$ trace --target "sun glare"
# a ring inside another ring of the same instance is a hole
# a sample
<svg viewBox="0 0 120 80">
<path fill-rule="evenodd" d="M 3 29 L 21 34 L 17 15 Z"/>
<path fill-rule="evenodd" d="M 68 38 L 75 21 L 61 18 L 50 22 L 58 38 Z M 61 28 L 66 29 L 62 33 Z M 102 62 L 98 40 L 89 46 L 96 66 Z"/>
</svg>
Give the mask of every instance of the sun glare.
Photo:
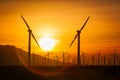
<svg viewBox="0 0 120 80">
<path fill-rule="evenodd" d="M 53 49 L 56 43 L 55 44 L 55 39 L 47 37 L 43 38 L 41 38 L 39 42 L 40 45 L 43 50 L 48 51 Z"/>
</svg>

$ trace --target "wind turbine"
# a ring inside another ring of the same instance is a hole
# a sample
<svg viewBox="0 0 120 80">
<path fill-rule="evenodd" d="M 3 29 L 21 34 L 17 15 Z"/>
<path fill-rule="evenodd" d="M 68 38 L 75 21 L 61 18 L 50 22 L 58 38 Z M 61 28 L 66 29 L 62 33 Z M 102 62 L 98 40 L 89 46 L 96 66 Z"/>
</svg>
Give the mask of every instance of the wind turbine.
<svg viewBox="0 0 120 80">
<path fill-rule="evenodd" d="M 83 65 L 84 67 L 85 59 L 85 54 L 82 50 L 82 55 L 83 61 Z"/>
<path fill-rule="evenodd" d="M 63 56 L 63 66 L 64 64 L 65 58 L 65 54 L 63 50 L 62 52 L 63 54 L 62 58 Z"/>
<path fill-rule="evenodd" d="M 28 40 L 28 65 L 32 64 L 31 63 L 31 35 L 35 41 L 39 47 L 40 47 L 40 46 L 37 41 L 35 37 L 32 32 L 32 31 L 29 26 L 28 24 L 22 15 L 21 16 L 21 17 L 25 23 L 28 29 L 29 36 L 27 37 L 29 37 Z"/>
<path fill-rule="evenodd" d="M 101 54 L 100 56 L 101 51 L 102 50 L 100 50 L 97 55 L 98 55 L 98 64 L 99 66 L 101 61 L 100 60 Z"/>
<path fill-rule="evenodd" d="M 80 58 L 80 34 L 83 29 L 85 26 L 90 17 L 90 15 L 85 22 L 80 30 L 77 30 L 77 34 L 75 36 L 73 40 L 69 46 L 70 48 L 77 37 L 78 37 L 78 46 L 77 59 L 77 65 L 79 66 L 81 64 L 80 61 L 81 63 Z"/>
</svg>

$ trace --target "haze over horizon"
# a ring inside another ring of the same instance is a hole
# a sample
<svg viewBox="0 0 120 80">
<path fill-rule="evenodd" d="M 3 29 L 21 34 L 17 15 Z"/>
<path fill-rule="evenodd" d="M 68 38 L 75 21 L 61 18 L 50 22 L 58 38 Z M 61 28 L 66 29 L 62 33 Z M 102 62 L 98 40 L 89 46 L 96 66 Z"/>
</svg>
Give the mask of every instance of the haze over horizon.
<svg viewBox="0 0 120 80">
<path fill-rule="evenodd" d="M 99 51 L 100 50 L 104 52 L 104 53 L 108 52 L 113 52 L 114 48 L 119 54 L 120 52 L 120 1 L 118 0 L 90 0 L 92 1 L 86 0 L 51 0 L 53 1 L 47 0 L 0 0 L 0 44 L 4 45 L 8 44 L 10 45 L 14 45 L 21 48 L 25 50 L 27 50 L 28 42 L 28 33 L 27 28 L 20 16 L 21 15 L 23 15 L 30 26 L 35 36 L 38 41 L 46 35 L 50 35 L 49 36 L 57 41 L 56 45 L 53 50 L 50 51 L 53 52 L 61 52 L 62 50 L 66 52 L 73 53 L 76 55 L 77 51 L 77 40 L 75 40 L 75 41 L 71 48 L 69 48 L 69 46 L 74 37 L 77 33 L 76 31 L 80 29 L 84 23 L 88 16 L 90 16 L 90 18 L 84 29 L 82 30 L 81 37 L 81 51 L 83 51 L 86 53 L 95 53 Z M 36 50 L 34 51 L 45 52 L 35 44 L 34 40 L 32 40 L 32 51 Z"/>
</svg>

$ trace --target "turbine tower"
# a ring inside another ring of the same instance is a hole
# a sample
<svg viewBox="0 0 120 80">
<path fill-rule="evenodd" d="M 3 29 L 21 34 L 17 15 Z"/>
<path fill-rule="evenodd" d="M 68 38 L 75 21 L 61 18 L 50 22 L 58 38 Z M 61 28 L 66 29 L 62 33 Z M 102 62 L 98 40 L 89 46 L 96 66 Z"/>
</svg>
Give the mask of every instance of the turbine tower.
<svg viewBox="0 0 120 80">
<path fill-rule="evenodd" d="M 28 29 L 29 36 L 27 37 L 29 37 L 28 40 L 28 65 L 31 65 L 31 35 L 35 41 L 39 47 L 40 47 L 40 46 L 37 41 L 35 37 L 32 32 L 32 31 L 29 26 L 28 24 L 22 15 L 21 16 L 21 17 L 25 23 Z"/>
<path fill-rule="evenodd" d="M 83 29 L 85 26 L 90 17 L 90 15 L 85 22 L 80 30 L 77 30 L 77 34 L 75 36 L 73 40 L 69 46 L 70 48 L 77 37 L 78 37 L 78 45 L 77 58 L 77 64 L 79 67 L 81 63 L 79 62 L 81 62 L 80 59 L 80 34 Z"/>
</svg>

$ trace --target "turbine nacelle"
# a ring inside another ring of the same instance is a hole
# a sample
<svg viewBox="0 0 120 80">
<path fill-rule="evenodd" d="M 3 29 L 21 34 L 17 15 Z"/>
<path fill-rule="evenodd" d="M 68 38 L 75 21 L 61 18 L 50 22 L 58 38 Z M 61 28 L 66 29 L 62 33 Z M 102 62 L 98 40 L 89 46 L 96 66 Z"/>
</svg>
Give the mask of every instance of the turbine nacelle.
<svg viewBox="0 0 120 80">
<path fill-rule="evenodd" d="M 79 30 L 77 30 L 78 35 L 82 32 Z"/>
</svg>

